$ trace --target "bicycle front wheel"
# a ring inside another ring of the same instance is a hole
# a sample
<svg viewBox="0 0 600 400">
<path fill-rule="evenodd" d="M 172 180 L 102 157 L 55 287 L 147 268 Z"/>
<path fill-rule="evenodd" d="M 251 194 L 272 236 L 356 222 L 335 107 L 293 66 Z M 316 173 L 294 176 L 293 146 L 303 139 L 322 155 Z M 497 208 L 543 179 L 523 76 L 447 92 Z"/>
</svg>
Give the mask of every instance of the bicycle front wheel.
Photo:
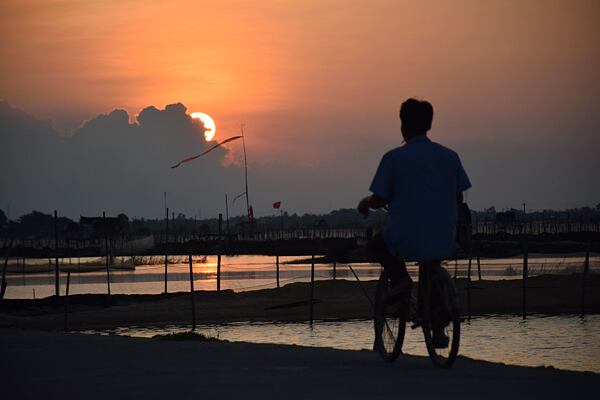
<svg viewBox="0 0 600 400">
<path fill-rule="evenodd" d="M 406 321 L 406 308 L 399 304 L 388 301 L 388 294 L 391 287 L 391 281 L 388 274 L 383 270 L 379 279 L 376 290 L 374 314 L 375 344 L 375 348 L 383 359 L 388 362 L 394 362 L 401 353 L 405 333 Z"/>
<path fill-rule="evenodd" d="M 439 266 L 434 268 L 431 274 L 431 296 L 429 300 L 432 314 L 422 326 L 428 353 L 434 365 L 441 368 L 449 368 L 453 365 L 458 353 L 460 341 L 460 315 L 458 303 L 458 296 L 456 288 L 448 272 L 443 267 Z M 439 324 L 444 326 L 444 334 L 448 337 L 449 341 L 447 346 L 442 348 L 436 347 L 433 342 L 433 323 Z M 438 296 L 434 301 L 433 296 Z"/>
</svg>

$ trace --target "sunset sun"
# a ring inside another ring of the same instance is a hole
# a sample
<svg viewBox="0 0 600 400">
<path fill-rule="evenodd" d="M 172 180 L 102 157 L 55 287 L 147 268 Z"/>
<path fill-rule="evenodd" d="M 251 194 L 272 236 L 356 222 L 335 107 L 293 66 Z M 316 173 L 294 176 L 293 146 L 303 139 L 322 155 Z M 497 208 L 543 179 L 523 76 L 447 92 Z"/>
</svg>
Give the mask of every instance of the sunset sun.
<svg viewBox="0 0 600 400">
<path fill-rule="evenodd" d="M 204 125 L 205 129 L 204 135 L 206 141 L 210 141 L 214 138 L 216 131 L 216 126 L 213 118 L 208 115 L 204 113 L 199 112 L 195 112 L 191 114 L 191 118 L 196 118 L 202 121 Z"/>
</svg>

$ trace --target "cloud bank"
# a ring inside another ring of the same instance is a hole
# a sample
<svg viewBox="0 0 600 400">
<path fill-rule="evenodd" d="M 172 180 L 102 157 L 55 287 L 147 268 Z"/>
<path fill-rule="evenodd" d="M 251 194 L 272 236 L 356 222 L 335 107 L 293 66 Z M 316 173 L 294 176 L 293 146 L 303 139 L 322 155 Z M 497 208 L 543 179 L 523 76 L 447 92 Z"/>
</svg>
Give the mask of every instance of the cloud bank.
<svg viewBox="0 0 600 400">
<path fill-rule="evenodd" d="M 203 159 L 174 171 L 169 167 L 184 157 L 196 154 L 206 149 L 208 144 L 204 139 L 202 123 L 186 114 L 186 108 L 181 104 L 171 104 L 160 110 L 152 106 L 143 109 L 131 124 L 127 111 L 115 110 L 105 115 L 100 115 L 86 122 L 69 137 L 60 136 L 49 122 L 40 121 L 4 102 L 0 106 L 0 153 L 2 172 L 0 184 L 3 188 L 1 209 L 9 204 L 16 215 L 34 209 L 57 210 L 68 215 L 97 215 L 104 211 L 111 213 L 125 212 L 131 215 L 146 216 L 159 216 L 163 206 L 163 191 L 168 193 L 169 201 L 190 212 L 223 197 L 223 190 L 240 180 L 238 168 L 234 166 L 228 167 L 221 165 L 228 149 L 218 148 Z"/>
<path fill-rule="evenodd" d="M 49 212 L 57 208 L 60 214 L 75 218 L 81 215 L 119 214 L 151 218 L 164 216 L 163 192 L 168 192 L 168 205 L 172 212 L 211 218 L 225 211 L 225 193 L 231 199 L 244 191 L 243 170 L 240 162 L 240 142 L 233 142 L 231 149 L 219 148 L 205 156 L 175 169 L 169 168 L 183 158 L 201 153 L 210 145 L 204 140 L 202 123 L 190 117 L 182 103 L 171 104 L 162 109 L 147 106 L 135 117 L 120 109 L 90 119 L 70 135 L 61 135 L 50 122 L 41 120 L 4 102 L 0 102 L 0 209 L 11 209 L 11 219 L 34 210 Z M 324 212 L 343 207 L 353 207 L 367 189 L 382 154 L 400 143 L 397 120 L 382 117 L 379 125 L 346 117 L 343 123 L 314 124 L 309 115 L 293 124 L 279 123 L 276 117 L 270 119 L 276 128 L 266 126 L 249 136 L 249 182 L 250 200 L 257 216 L 272 215 L 272 202 L 281 201 L 283 209 L 293 213 Z M 598 141 L 580 128 L 562 141 L 525 138 L 526 127 L 487 123 L 485 135 L 472 139 L 452 133 L 456 130 L 443 116 L 435 125 L 431 138 L 457 150 L 474 185 L 468 196 L 469 204 L 478 210 L 493 205 L 498 209 L 527 205 L 528 209 L 565 208 L 597 204 L 600 200 L 600 162 L 597 157 Z M 231 216 L 245 214 L 245 202 L 242 198 L 229 208 Z M 521 139 L 509 138 L 505 133 L 524 132 Z M 560 127 L 545 127 L 542 131 L 562 131 Z"/>
</svg>

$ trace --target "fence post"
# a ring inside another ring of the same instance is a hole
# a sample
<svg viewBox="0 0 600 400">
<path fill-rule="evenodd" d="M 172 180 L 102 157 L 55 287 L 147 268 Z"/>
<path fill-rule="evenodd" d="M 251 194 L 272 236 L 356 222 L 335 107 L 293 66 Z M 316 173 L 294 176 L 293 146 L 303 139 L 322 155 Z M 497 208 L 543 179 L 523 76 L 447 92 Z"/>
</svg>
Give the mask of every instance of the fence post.
<svg viewBox="0 0 600 400">
<path fill-rule="evenodd" d="M 471 251 L 469 254 L 468 264 L 467 277 L 468 281 L 472 280 L 471 279 L 471 274 L 472 258 Z"/>
<path fill-rule="evenodd" d="M 195 303 L 194 292 L 194 279 L 193 275 L 192 256 L 191 249 L 189 252 L 189 266 L 190 288 L 191 305 L 192 319 L 192 332 L 195 331 L 196 325 Z"/>
<path fill-rule="evenodd" d="M 168 207 L 164 210 L 166 210 L 165 219 L 165 232 L 164 255 L 164 293 L 167 293 L 168 271 L 168 245 L 169 235 L 168 231 L 169 215 L 169 209 Z"/>
<path fill-rule="evenodd" d="M 279 266 L 279 255 L 277 255 L 276 258 L 276 278 L 277 288 L 281 287 L 280 286 Z"/>
<path fill-rule="evenodd" d="M 471 303 L 471 289 L 470 285 L 471 281 L 469 277 L 467 280 L 467 285 L 466 289 L 467 293 L 467 318 L 469 322 L 471 319 L 472 312 Z"/>
<path fill-rule="evenodd" d="M 333 280 L 336 280 L 336 264 L 337 264 L 336 260 L 334 260 L 333 265 Z"/>
<path fill-rule="evenodd" d="M 522 317 L 524 321 L 527 317 L 526 304 L 526 294 L 528 274 L 528 256 L 527 241 L 525 240 L 523 245 L 524 249 L 523 267 L 522 276 Z"/>
<path fill-rule="evenodd" d="M 582 277 L 581 290 L 581 317 L 583 318 L 585 314 L 585 296 L 586 280 L 589 269 L 589 260 L 590 246 L 589 242 L 588 242 L 586 250 L 585 258 Z"/>
<path fill-rule="evenodd" d="M 457 258 L 455 258 L 454 276 L 454 281 L 458 280 L 457 279 L 458 273 L 458 269 Z"/>
<path fill-rule="evenodd" d="M 311 268 L 311 275 L 310 292 L 310 296 L 309 315 L 310 325 L 312 329 L 313 323 L 313 314 L 314 292 L 314 282 L 315 260 L 315 256 L 313 253 L 312 257 Z"/>
<path fill-rule="evenodd" d="M 176 246 L 178 242 L 177 228 L 176 230 L 175 217 L 174 212 L 172 212 L 171 215 L 172 228 L 173 234 L 173 240 L 175 244 Z"/>
<path fill-rule="evenodd" d="M 108 226 L 106 222 L 106 216 L 104 211 L 103 214 L 103 220 L 105 239 L 106 261 L 106 267 L 107 285 L 108 295 L 110 296 L 111 292 L 110 287 L 110 274 L 109 270 L 110 262 L 110 257 L 108 241 Z"/>
<path fill-rule="evenodd" d="M 0 299 L 1 301 L 4 297 L 6 290 L 7 286 L 6 275 L 9 257 L 10 257 L 10 251 L 12 247 L 14 239 L 15 238 L 11 237 L 10 242 L 10 243 L 6 249 L 6 251 L 3 268 L 2 271 L 2 280 L 0 284 Z M 6 241 L 5 239 L 4 246 L 6 246 Z"/>
<path fill-rule="evenodd" d="M 219 232 L 218 239 L 218 251 L 217 272 L 217 291 L 220 291 L 220 286 L 221 286 L 220 282 L 221 276 L 221 262 L 222 242 L 221 238 L 222 226 L 222 213 L 219 213 L 218 218 L 218 234 Z"/>
<path fill-rule="evenodd" d="M 478 276 L 478 280 L 480 281 L 482 280 L 481 269 L 480 256 L 481 255 L 477 254 L 477 260 Z"/>
<path fill-rule="evenodd" d="M 55 264 L 55 295 L 58 296 L 60 295 L 59 288 L 59 273 L 58 250 L 58 227 L 57 210 L 54 210 L 54 236 Z"/>
<path fill-rule="evenodd" d="M 467 288 L 466 286 L 467 294 L 467 309 L 468 319 L 470 322 L 471 316 L 471 276 L 472 258 L 472 254 L 470 249 L 469 254 L 468 264 L 467 277 Z"/>
<path fill-rule="evenodd" d="M 67 272 L 66 292 L 65 295 L 65 305 L 64 326 L 64 331 L 68 333 L 68 301 L 69 297 L 70 277 L 70 272 Z"/>
</svg>

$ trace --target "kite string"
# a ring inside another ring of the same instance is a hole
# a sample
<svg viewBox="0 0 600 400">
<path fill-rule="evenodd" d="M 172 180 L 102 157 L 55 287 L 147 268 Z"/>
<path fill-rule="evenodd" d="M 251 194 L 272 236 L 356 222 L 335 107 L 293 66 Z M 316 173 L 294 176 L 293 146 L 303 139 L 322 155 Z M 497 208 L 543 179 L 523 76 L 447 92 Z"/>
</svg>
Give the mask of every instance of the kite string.
<svg viewBox="0 0 600 400">
<path fill-rule="evenodd" d="M 173 169 L 178 167 L 182 164 L 186 162 L 191 161 L 200 157 L 223 145 L 224 144 L 240 138 L 242 138 L 242 136 L 235 136 L 224 140 L 221 142 L 216 144 L 207 150 L 202 153 L 198 155 L 186 158 L 182 160 L 177 164 L 171 167 Z"/>
</svg>

